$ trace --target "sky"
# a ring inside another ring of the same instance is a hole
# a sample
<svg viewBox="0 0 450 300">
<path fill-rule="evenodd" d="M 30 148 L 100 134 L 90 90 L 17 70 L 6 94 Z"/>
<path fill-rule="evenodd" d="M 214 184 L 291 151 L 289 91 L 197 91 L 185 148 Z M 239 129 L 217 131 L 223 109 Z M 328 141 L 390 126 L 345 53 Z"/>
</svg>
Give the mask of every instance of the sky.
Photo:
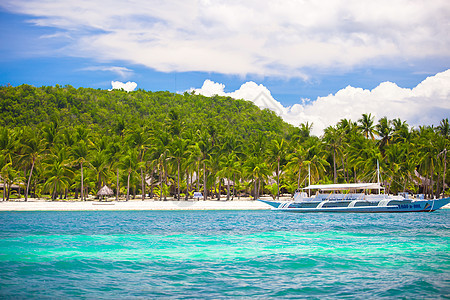
<svg viewBox="0 0 450 300">
<path fill-rule="evenodd" d="M 441 120 L 450 116 L 450 3 L 445 0 L 379 0 L 375 1 L 355 0 L 281 0 L 277 1 L 213 0 L 194 1 L 126 0 L 1 0 L 0 8 L 0 85 L 14 85 L 29 84 L 34 86 L 67 85 L 105 89 L 120 88 L 127 90 L 143 89 L 149 91 L 194 92 L 208 96 L 216 94 L 253 101 L 259 107 L 272 109 L 286 121 L 296 126 L 306 122 L 313 123 L 313 134 L 322 135 L 323 129 L 345 118 L 357 121 L 363 113 L 371 113 L 376 122 L 381 117 L 400 118 L 412 126 L 427 125 L 438 125 Z"/>
</svg>

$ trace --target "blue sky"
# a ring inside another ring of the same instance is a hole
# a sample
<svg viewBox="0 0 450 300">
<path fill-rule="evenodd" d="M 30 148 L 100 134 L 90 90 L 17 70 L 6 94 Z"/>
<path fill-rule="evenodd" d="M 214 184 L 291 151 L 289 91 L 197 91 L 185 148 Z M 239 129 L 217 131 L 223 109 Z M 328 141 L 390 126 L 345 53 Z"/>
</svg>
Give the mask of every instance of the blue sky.
<svg viewBox="0 0 450 300">
<path fill-rule="evenodd" d="M 0 3 L 0 84 L 17 86 L 24 83 L 39 86 L 56 84 L 109 89 L 112 81 L 135 82 L 138 88 L 151 91 L 164 90 L 179 92 L 194 89 L 200 93 L 230 95 L 259 103 L 254 99 L 262 90 L 273 103 L 273 107 L 283 106 L 279 112 L 285 120 L 296 125 L 307 120 L 317 125 L 317 133 L 335 119 L 330 117 L 340 105 L 359 108 L 337 115 L 355 120 L 363 113 L 370 112 L 378 118 L 385 115 L 405 119 L 412 125 L 436 123 L 436 119 L 450 115 L 448 71 L 450 64 L 450 6 L 444 1 L 346 1 L 342 0 L 318 1 L 282 1 L 263 3 L 259 1 L 137 1 L 132 2 L 95 0 L 65 1 L 5 0 Z M 390 101 L 400 101 L 407 106 L 414 107 L 416 111 L 394 113 L 387 111 Z M 430 116 L 419 116 L 424 105 L 429 110 Z M 272 108 L 267 100 L 263 106 Z"/>
</svg>

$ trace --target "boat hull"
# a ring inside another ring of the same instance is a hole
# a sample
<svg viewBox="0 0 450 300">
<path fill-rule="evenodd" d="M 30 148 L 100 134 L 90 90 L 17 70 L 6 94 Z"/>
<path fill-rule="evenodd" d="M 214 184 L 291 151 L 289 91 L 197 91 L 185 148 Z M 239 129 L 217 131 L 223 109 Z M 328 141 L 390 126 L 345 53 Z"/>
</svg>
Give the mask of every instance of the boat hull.
<svg viewBox="0 0 450 300">
<path fill-rule="evenodd" d="M 285 202 L 280 202 L 263 200 L 259 200 L 271 206 L 273 210 L 288 212 L 301 213 L 333 212 L 334 213 L 390 213 L 423 212 L 432 212 L 444 206 L 450 202 L 450 198 L 442 198 L 444 199 L 424 200 L 418 200 L 410 202 L 407 202 L 396 205 L 359 206 L 349 207 L 302 207 L 302 204 L 311 204 L 311 202 L 295 202 L 291 201 Z M 321 202 L 317 202 L 317 206 L 319 206 Z"/>
</svg>

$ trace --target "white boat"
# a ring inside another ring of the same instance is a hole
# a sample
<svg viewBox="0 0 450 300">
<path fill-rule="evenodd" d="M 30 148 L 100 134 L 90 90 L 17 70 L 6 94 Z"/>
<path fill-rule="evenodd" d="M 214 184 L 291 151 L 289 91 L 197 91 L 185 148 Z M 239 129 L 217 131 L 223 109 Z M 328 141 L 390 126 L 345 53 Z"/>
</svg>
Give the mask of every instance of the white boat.
<svg viewBox="0 0 450 300">
<path fill-rule="evenodd" d="M 289 201 L 271 201 L 259 199 L 260 201 L 272 206 L 273 210 L 302 213 L 315 212 L 366 213 L 421 212 L 432 212 L 444 206 L 450 202 L 450 198 L 434 199 L 425 199 L 421 196 L 412 197 L 406 193 L 401 193 L 396 196 L 381 193 L 382 187 L 377 183 L 354 183 L 352 184 L 341 184 L 311 185 L 303 189 L 303 192 L 296 193 L 293 200 Z M 307 192 L 318 191 L 315 195 L 309 197 Z"/>
</svg>

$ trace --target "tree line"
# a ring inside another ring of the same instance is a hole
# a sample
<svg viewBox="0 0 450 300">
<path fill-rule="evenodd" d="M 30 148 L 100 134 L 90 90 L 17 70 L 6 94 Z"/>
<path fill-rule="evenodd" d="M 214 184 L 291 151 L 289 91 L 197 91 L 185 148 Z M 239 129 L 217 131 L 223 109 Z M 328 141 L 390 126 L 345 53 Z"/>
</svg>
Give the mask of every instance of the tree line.
<svg viewBox="0 0 450 300">
<path fill-rule="evenodd" d="M 447 155 L 450 128 L 447 119 L 441 121 L 438 127 L 422 126 L 414 129 L 400 119 L 390 120 L 384 117 L 376 121 L 369 112 L 356 121 L 344 119 L 334 126 L 325 129 L 323 136 L 317 137 L 310 134 L 313 124 L 302 123 L 297 127 L 285 123 L 271 111 L 260 109 L 248 101 L 216 96 L 206 97 L 189 93 L 149 92 L 141 90 L 133 92 L 100 90 L 57 86 L 37 88 L 27 85 L 17 87 L 5 86 L 0 88 L 1 119 L 0 124 L 0 174 L 3 185 L 3 201 L 13 196 L 26 198 L 47 196 L 54 200 L 72 198 L 85 200 L 90 195 L 95 195 L 103 185 L 113 188 L 116 199 L 122 198 L 128 200 L 132 197 L 166 199 L 171 196 L 179 200 L 192 198 L 194 191 L 200 191 L 206 198 L 229 199 L 243 195 L 250 195 L 257 199 L 262 193 L 277 197 L 282 193 L 291 193 L 307 184 L 310 173 L 312 183 L 336 183 L 366 181 L 376 181 L 376 169 L 379 162 L 383 183 L 388 193 L 400 192 L 423 193 L 430 197 L 440 195 L 448 188 Z"/>
</svg>

